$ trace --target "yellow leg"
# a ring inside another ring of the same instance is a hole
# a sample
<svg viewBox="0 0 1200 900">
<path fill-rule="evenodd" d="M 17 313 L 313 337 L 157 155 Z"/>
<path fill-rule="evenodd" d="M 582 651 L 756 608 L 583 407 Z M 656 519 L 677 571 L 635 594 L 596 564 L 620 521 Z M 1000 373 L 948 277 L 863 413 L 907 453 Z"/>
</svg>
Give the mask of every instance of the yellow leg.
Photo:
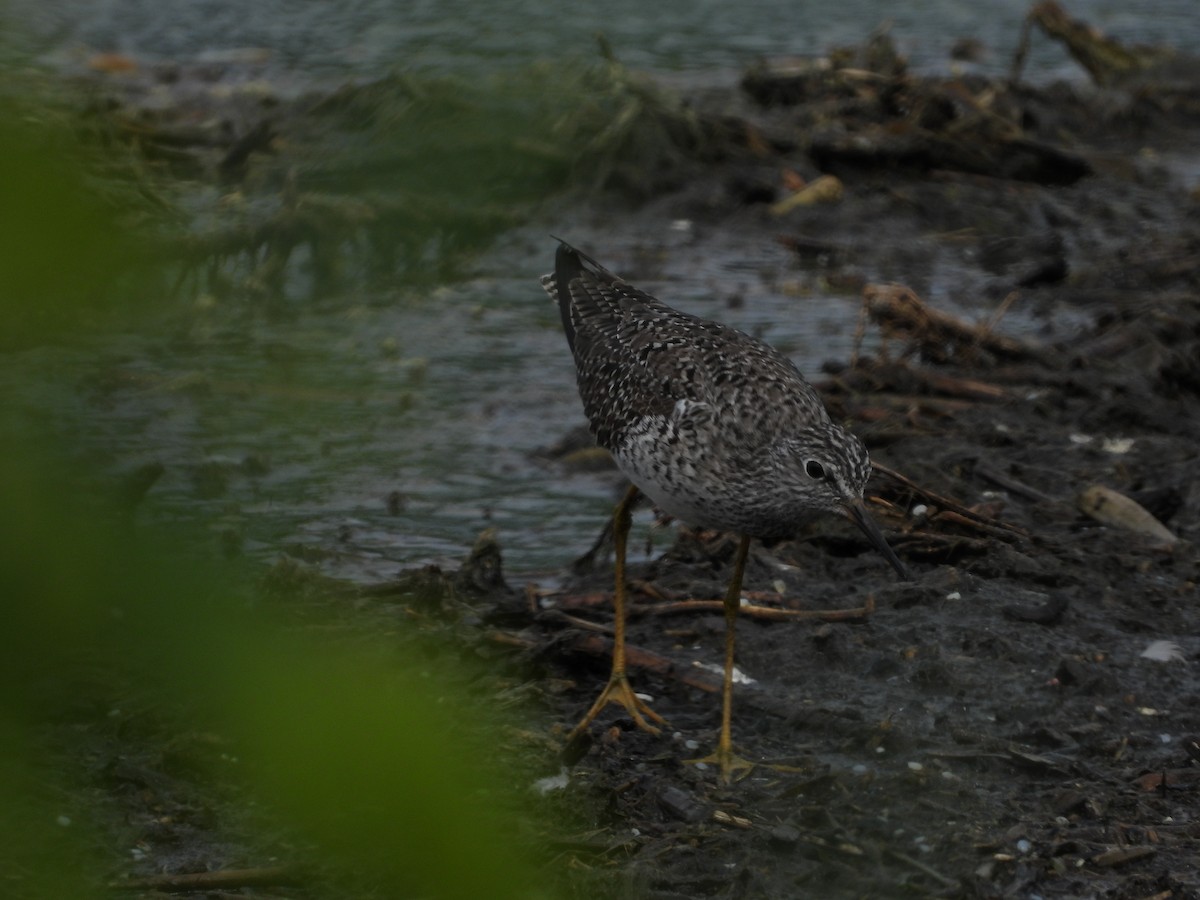
<svg viewBox="0 0 1200 900">
<path fill-rule="evenodd" d="M 723 782 L 729 783 L 735 772 L 745 774 L 753 767 L 753 763 L 735 755 L 732 749 L 731 726 L 734 663 L 736 640 L 736 622 L 740 605 L 741 588 L 750 541 L 749 537 L 743 536 L 740 540 L 735 557 L 734 570 L 724 602 L 726 628 L 722 718 L 717 750 L 707 757 L 689 762 L 695 763 L 718 764 Z"/>
<path fill-rule="evenodd" d="M 631 527 L 631 510 L 640 492 L 632 484 L 614 511 L 613 532 L 615 554 L 614 629 L 614 643 L 612 657 L 612 669 L 609 681 L 589 710 L 568 736 L 567 740 L 570 744 L 581 734 L 607 704 L 617 703 L 624 707 L 638 727 L 652 734 L 660 734 L 660 729 L 650 724 L 647 719 L 665 725 L 665 720 L 636 695 L 630 686 L 626 672 L 625 635 L 625 564 L 627 537 Z"/>
</svg>

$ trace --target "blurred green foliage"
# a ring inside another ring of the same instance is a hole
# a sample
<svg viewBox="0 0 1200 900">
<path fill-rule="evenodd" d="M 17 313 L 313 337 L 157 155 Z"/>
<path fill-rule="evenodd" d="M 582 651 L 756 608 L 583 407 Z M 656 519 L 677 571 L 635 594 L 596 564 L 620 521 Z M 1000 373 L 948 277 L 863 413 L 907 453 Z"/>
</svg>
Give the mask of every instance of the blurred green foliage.
<svg viewBox="0 0 1200 900">
<path fill-rule="evenodd" d="M 131 295 L 120 279 L 132 273 L 137 251 L 134 237 L 113 210 L 87 183 L 76 152 L 79 148 L 69 130 L 54 116 L 31 120 L 28 108 L 0 100 L 0 157 L 3 167 L 3 186 L 0 190 L 0 313 L 5 327 L 0 332 L 0 348 L 44 340 L 67 330 L 94 327 L 107 311 Z"/>
<path fill-rule="evenodd" d="M 125 874 L 120 835 L 105 833 L 104 799 L 80 783 L 90 764 L 82 747 L 123 707 L 147 708 L 166 756 L 172 729 L 213 732 L 237 754 L 244 802 L 267 809 L 282 830 L 313 843 L 315 857 L 300 862 L 348 873 L 373 896 L 532 897 L 532 875 L 514 845 L 512 788 L 504 785 L 503 761 L 480 754 L 488 725 L 472 716 L 479 703 L 458 694 L 459 680 L 424 660 L 425 678 L 383 640 L 329 641 L 280 612 L 270 615 L 254 604 L 244 572 L 231 571 L 193 551 L 209 541 L 192 530 L 143 532 L 102 488 L 106 476 L 83 466 L 80 453 L 34 422 L 14 419 L 29 412 L 28 404 L 0 409 L 0 596 L 4 614 L 0 645 L 0 893 L 4 897 L 80 897 L 104 895 L 103 880 Z M 125 211 L 98 197 L 57 125 L 18 116 L 0 124 L 0 176 L 9 194 L 0 205 L 0 302 L 10 344 L 55 341 L 69 329 L 92 328 L 136 275 L 137 246 L 144 237 L 123 218 Z M 198 759 L 192 777 L 227 795 L 229 775 Z"/>
<path fill-rule="evenodd" d="M 0 795 L 5 799 L 0 815 L 0 895 L 13 898 L 57 898 L 100 896 L 96 886 L 96 874 L 104 871 L 102 860 L 94 853 L 64 811 L 53 778 L 39 762 L 40 753 L 27 720 L 15 718 L 6 706 L 0 713 Z"/>
<path fill-rule="evenodd" d="M 353 872 L 356 890 L 332 889 L 332 896 L 534 897 L 534 878 L 516 839 L 515 762 L 496 753 L 502 743 L 459 673 L 424 659 L 420 673 L 388 639 L 322 640 L 323 628 L 297 622 L 283 602 L 259 604 L 246 576 L 196 552 L 211 534 L 139 530 L 110 473 L 91 469 L 86 423 L 44 406 L 67 395 L 31 388 L 0 411 L 0 709 L 0 897 L 99 897 L 104 882 L 161 861 L 131 867 L 126 851 L 138 838 L 127 811 L 113 813 L 107 773 L 131 740 L 186 770 L 203 809 L 232 796 L 313 851 L 298 854 L 321 871 Z M 38 79 L 10 79 L 0 93 L 0 353 L 13 353 L 8 372 L 20 371 L 19 349 L 85 337 L 90 348 L 103 347 L 105 334 L 153 330 L 195 272 L 194 293 L 224 288 L 241 297 L 282 296 L 304 266 L 322 297 L 372 276 L 407 282 L 450 277 L 497 236 L 576 184 L 588 189 L 619 183 L 637 193 L 698 149 L 695 117 L 610 60 L 600 67 L 543 66 L 474 83 L 398 73 L 282 112 L 287 141 L 253 159 L 239 183 L 222 182 L 211 159 L 190 166 L 188 179 L 144 150 L 154 128 L 132 139 L 101 89 L 86 107 Z M 215 758 L 186 749 L 195 733 L 210 733 L 240 761 L 236 777 Z"/>
<path fill-rule="evenodd" d="M 725 151 L 725 135 L 677 98 L 609 57 L 596 63 L 534 62 L 519 70 L 469 78 L 396 70 L 370 82 L 345 84 L 318 95 L 255 104 L 239 96 L 237 83 L 222 86 L 225 101 L 204 81 L 161 84 L 151 71 L 90 76 L 88 90 L 75 95 L 43 78 L 21 77 L 0 90 L 0 154 L 20 179 L 8 182 L 0 234 L 0 278 L 12 285 L 3 310 L 20 326 L 66 325 L 111 303 L 123 308 L 149 295 L 161 307 L 179 291 L 263 298 L 351 295 L 366 282 L 414 285 L 456 279 L 499 234 L 563 199 L 572 189 L 620 191 L 639 200 L 681 180 L 689 161 Z M 149 92 L 156 98 L 153 107 L 139 106 Z"/>
<path fill-rule="evenodd" d="M 529 897 L 531 880 L 507 835 L 515 806 L 501 785 L 499 760 L 481 760 L 463 736 L 486 726 L 469 719 L 477 703 L 455 695 L 454 679 L 416 673 L 385 642 L 326 642 L 247 606 L 244 586 L 190 556 L 186 533 L 151 539 L 134 534 L 101 502 L 85 502 L 66 487 L 79 481 L 38 448 L 8 445 L 0 461 L 0 593 L 5 599 L 7 625 L 0 633 L 1 728 L 6 756 L 0 778 L 6 800 L 0 815 L 1 857 L 16 854 L 8 868 L 38 896 L 80 896 L 78 886 L 59 892 L 63 871 L 80 880 L 87 875 L 61 827 L 55 841 L 44 837 L 62 811 L 65 783 L 47 794 L 45 771 L 35 778 L 40 726 L 70 722 L 81 726 L 133 700 L 161 708 L 168 722 L 221 734 L 237 752 L 252 794 L 283 816 L 288 827 L 316 842 L 327 864 L 352 870 L 389 896 L 466 897 Z M 95 835 L 84 844 L 105 844 Z"/>
</svg>

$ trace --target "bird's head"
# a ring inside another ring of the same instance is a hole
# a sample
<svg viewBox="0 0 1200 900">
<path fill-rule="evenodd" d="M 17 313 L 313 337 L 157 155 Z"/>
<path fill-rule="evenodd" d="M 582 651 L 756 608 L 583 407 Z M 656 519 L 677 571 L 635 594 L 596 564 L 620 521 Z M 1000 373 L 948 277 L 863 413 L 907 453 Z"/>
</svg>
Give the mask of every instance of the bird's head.
<svg viewBox="0 0 1200 900">
<path fill-rule="evenodd" d="M 787 442 L 786 456 L 789 479 L 798 488 L 806 506 L 811 510 L 833 513 L 850 519 L 865 535 L 873 547 L 880 552 L 902 578 L 908 578 L 907 570 L 886 542 L 878 527 L 866 511 L 863 499 L 863 493 L 871 472 L 870 460 L 865 447 L 858 437 L 829 422 L 824 427 L 808 431 Z"/>
</svg>

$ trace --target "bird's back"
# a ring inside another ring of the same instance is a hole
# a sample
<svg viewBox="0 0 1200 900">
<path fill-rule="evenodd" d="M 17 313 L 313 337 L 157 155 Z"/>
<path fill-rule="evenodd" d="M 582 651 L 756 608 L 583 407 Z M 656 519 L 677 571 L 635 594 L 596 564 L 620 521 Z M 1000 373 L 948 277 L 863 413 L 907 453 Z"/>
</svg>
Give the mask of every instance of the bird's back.
<svg viewBox="0 0 1200 900">
<path fill-rule="evenodd" d="M 828 421 L 828 416 L 814 391 L 790 361 L 768 345 L 730 327 L 682 313 L 620 279 L 586 255 L 564 243 L 557 250 L 554 274 L 543 277 L 543 286 L 559 305 L 564 327 L 575 360 L 579 390 L 598 443 L 617 453 L 633 431 L 645 426 L 647 419 L 666 419 L 686 412 L 717 423 L 717 439 L 735 442 L 739 453 L 750 453 L 796 428 Z"/>
</svg>

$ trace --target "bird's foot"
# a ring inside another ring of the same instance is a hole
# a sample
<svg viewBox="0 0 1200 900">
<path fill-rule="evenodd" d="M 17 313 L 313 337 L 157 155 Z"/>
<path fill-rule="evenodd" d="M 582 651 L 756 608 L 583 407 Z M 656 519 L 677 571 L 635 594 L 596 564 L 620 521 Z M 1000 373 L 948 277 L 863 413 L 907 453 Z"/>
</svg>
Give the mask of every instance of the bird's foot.
<svg viewBox="0 0 1200 900">
<path fill-rule="evenodd" d="M 741 780 L 747 776 L 756 764 L 733 753 L 731 746 L 719 746 L 713 753 L 703 758 L 688 760 L 686 762 L 693 765 L 716 765 L 719 769 L 721 781 L 726 784 Z"/>
<path fill-rule="evenodd" d="M 648 719 L 663 725 L 667 724 L 665 719 L 634 693 L 626 674 L 613 672 L 608 683 L 589 710 L 568 736 L 567 741 L 568 745 L 574 743 L 604 707 L 611 703 L 619 704 L 628 712 L 637 727 L 653 735 L 661 734 L 661 729 L 649 723 Z"/>
</svg>

